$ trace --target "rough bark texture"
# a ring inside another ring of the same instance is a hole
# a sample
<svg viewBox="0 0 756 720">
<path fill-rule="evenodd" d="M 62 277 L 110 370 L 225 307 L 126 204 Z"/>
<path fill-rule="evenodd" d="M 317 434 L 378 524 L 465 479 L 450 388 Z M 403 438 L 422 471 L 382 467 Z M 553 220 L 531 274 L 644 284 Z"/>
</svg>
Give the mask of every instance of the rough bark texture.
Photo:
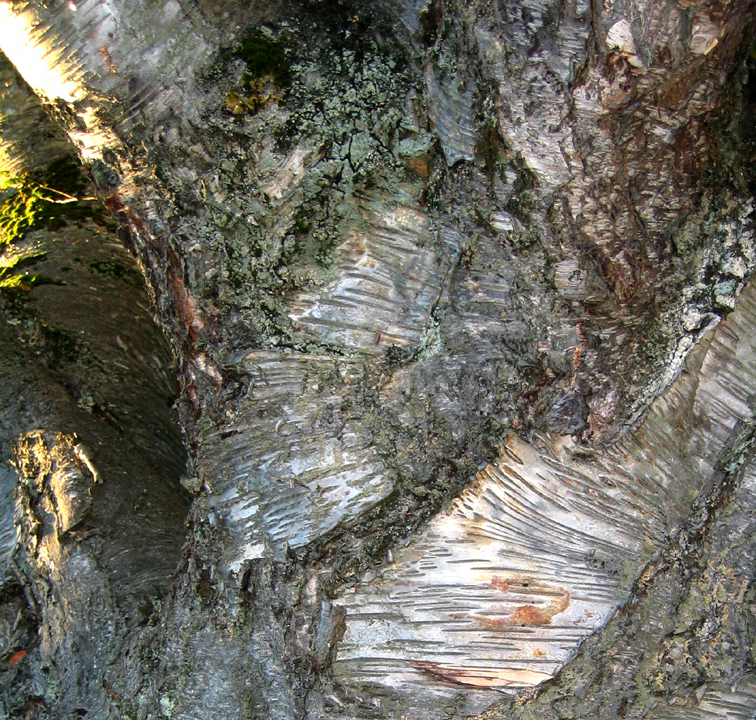
<svg viewBox="0 0 756 720">
<path fill-rule="evenodd" d="M 88 0 L 81 3 L 3 2 L 5 20 L 68 85 L 61 91 L 4 37 L 1 47 L 42 100 L 4 63 L 1 116 L 5 167 L 17 178 L 1 199 L 7 212 L 27 192 L 45 190 L 41 214 L 0 245 L 7 288 L 0 286 L 2 390 L 3 516 L 3 712 L 12 717 L 454 718 L 484 712 L 487 717 L 753 717 L 755 643 L 752 429 L 756 363 L 750 342 L 756 321 L 750 278 L 756 261 L 753 233 L 753 91 L 746 62 L 753 35 L 753 1 L 317 2 L 269 3 Z M 148 315 L 148 298 L 134 262 L 116 240 L 124 239 L 142 271 L 165 342 Z M 119 230 L 87 199 L 92 187 L 105 201 Z M 169 409 L 175 401 L 186 453 Z M 71 159 L 72 147 L 83 161 L 86 182 Z M 54 169 L 69 167 L 65 188 Z"/>
</svg>

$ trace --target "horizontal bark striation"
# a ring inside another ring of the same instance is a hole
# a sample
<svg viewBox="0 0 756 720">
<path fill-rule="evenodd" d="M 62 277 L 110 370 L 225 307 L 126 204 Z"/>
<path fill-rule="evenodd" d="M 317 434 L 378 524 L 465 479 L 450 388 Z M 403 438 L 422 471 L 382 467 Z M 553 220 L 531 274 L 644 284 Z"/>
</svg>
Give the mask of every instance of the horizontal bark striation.
<svg viewBox="0 0 756 720">
<path fill-rule="evenodd" d="M 672 545 L 644 570 L 627 605 L 603 630 L 584 643 L 577 658 L 533 700 L 518 705 L 508 702 L 482 716 L 486 718 L 521 718 L 608 715 L 635 718 L 645 717 L 750 718 L 753 712 L 754 673 L 751 659 L 754 641 L 754 553 L 752 511 L 754 495 L 753 423 L 747 420 L 733 436 L 721 460 L 720 477 L 725 480 L 700 500 L 687 523 L 681 526 Z"/>
<path fill-rule="evenodd" d="M 652 406 L 642 426 L 610 450 L 583 454 L 568 440 L 544 436 L 534 448 L 513 436 L 504 441 L 499 459 L 478 474 L 474 483 L 456 500 L 452 509 L 433 520 L 405 549 L 395 551 L 391 563 L 338 601 L 346 611 L 346 634 L 339 646 L 333 674 L 345 693 L 331 711 L 337 717 L 381 717 L 370 697 L 376 698 L 383 717 L 394 717 L 401 706 L 408 717 L 445 717 L 452 699 L 461 713 L 474 712 L 495 701 L 495 694 L 481 690 L 508 690 L 537 685 L 551 678 L 576 652 L 581 642 L 626 602 L 641 571 L 690 521 L 689 510 L 704 498 L 716 503 L 727 489 L 724 481 L 738 471 L 752 443 L 753 390 L 756 385 L 756 359 L 750 339 L 756 319 L 756 294 L 752 286 L 741 295 L 739 306 L 689 357 L 689 370 Z M 720 656 L 716 666 L 735 681 L 741 672 Z M 738 594 L 742 598 L 751 581 L 743 577 Z"/>
<path fill-rule="evenodd" d="M 387 479 L 385 465 L 375 451 L 359 420 L 360 414 L 349 407 L 353 399 L 349 385 L 359 381 L 362 373 L 361 364 L 328 356 L 285 355 L 259 352 L 247 354 L 242 363 L 252 379 L 246 396 L 237 403 L 234 414 L 235 421 L 204 435 L 200 446 L 203 459 L 199 464 L 199 478 L 209 490 L 206 506 L 221 525 L 235 533 L 226 565 L 238 573 L 245 560 L 267 556 L 283 559 L 287 548 L 298 548 L 385 497 L 393 487 Z"/>
<path fill-rule="evenodd" d="M 399 206 L 394 211 L 376 212 L 366 203 L 359 209 L 366 227 L 358 231 L 337 249 L 339 260 L 334 270 L 338 278 L 317 292 L 305 292 L 298 295 L 287 312 L 294 322 L 295 331 L 315 338 L 326 346 L 341 347 L 381 356 L 388 347 L 416 350 L 421 343 L 430 320 L 430 312 L 438 297 L 445 273 L 450 269 L 440 262 L 432 248 L 433 236 L 429 230 L 427 215 L 413 208 Z"/>
<path fill-rule="evenodd" d="M 741 187 L 730 180 L 715 190 L 705 170 L 728 110 L 723 78 L 739 57 L 735 47 L 744 38 L 741 9 L 713 20 L 708 4 L 691 15 L 700 30 L 688 35 L 684 12 L 618 4 L 595 18 L 585 2 L 558 6 L 540 1 L 524 10 L 517 5 L 460 7 L 457 22 L 451 7 L 400 8 L 410 36 L 396 35 L 391 11 L 344 6 L 339 18 L 325 17 L 314 3 L 288 10 L 272 6 L 256 18 L 258 47 L 283 54 L 286 72 L 253 78 L 240 49 L 218 56 L 211 67 L 209 46 L 220 29 L 165 7 L 144 41 L 160 60 L 168 93 L 157 93 L 154 62 L 143 64 L 125 35 L 115 34 L 108 50 L 116 69 L 94 66 L 92 41 L 116 20 L 141 26 L 152 16 L 94 4 L 85 16 L 39 9 L 34 36 L 44 42 L 56 34 L 93 75 L 80 82 L 90 103 L 107 94 L 130 110 L 112 124 L 124 140 L 103 156 L 124 179 L 110 203 L 134 229 L 134 240 L 183 353 L 187 428 L 207 454 L 239 423 L 220 407 L 234 397 L 247 396 L 252 379 L 239 363 L 249 352 L 276 352 L 356 358 L 381 357 L 384 390 L 373 391 L 371 403 L 384 409 L 381 417 L 363 404 L 352 420 L 387 469 L 378 492 L 323 524 L 318 504 L 299 501 L 321 532 L 383 498 L 394 477 L 405 478 L 386 501 L 405 514 L 432 512 L 449 488 L 460 486 L 501 428 L 541 428 L 594 440 L 616 437 L 676 375 L 692 345 L 728 305 L 753 264 L 746 206 L 735 202 L 726 216 L 718 212 Z M 223 462 L 209 461 L 223 494 L 232 481 L 250 509 L 264 485 L 287 506 L 286 470 L 268 487 L 259 463 L 246 466 L 240 437 L 221 451 Z M 256 548 L 260 534 L 272 533 L 273 545 L 299 544 L 295 530 L 226 511 L 229 534 Z M 437 455 L 418 461 L 416 428 L 431 414 Z M 405 489 L 436 484 L 449 456 L 460 466 L 427 504 Z M 664 114 L 657 96 L 674 78 L 690 91 Z M 333 468 L 333 491 L 354 495 L 353 476 Z M 694 151 L 702 167 L 681 177 L 675 168 Z M 159 139 L 148 154 L 137 150 L 145 135 L 136 117 Z M 702 35 L 716 30 L 717 44 L 699 53 Z M 314 396 L 302 428 L 318 422 Z M 716 214 L 705 239 L 693 228 Z M 695 196 L 698 210 L 674 203 Z M 673 272 L 679 284 L 669 288 L 664 274 Z M 635 184 L 647 185 L 646 195 L 633 196 Z M 685 148 L 672 140 L 695 135 Z M 278 409 L 274 427 L 289 417 Z M 643 46 L 640 27 L 651 28 Z M 158 40 L 174 28 L 170 43 Z M 710 123 L 721 106 L 724 118 Z"/>
</svg>

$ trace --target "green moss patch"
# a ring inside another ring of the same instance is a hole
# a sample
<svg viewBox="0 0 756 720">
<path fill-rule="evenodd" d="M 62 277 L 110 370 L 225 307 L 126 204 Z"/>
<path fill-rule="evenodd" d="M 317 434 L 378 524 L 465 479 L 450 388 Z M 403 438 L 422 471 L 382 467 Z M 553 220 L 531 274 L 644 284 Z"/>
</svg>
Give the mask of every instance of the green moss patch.
<svg viewBox="0 0 756 720">
<path fill-rule="evenodd" d="M 30 266 L 46 257 L 46 252 L 29 251 L 10 256 L 4 254 L 0 255 L 0 292 L 10 292 L 27 291 L 39 285 L 46 284 L 61 284 L 57 281 L 47 276 L 27 271 L 20 272 L 24 268 Z"/>
<path fill-rule="evenodd" d="M 284 48 L 282 43 L 270 39 L 259 31 L 254 31 L 234 49 L 234 55 L 245 62 L 246 70 L 242 78 L 242 84 L 247 91 L 254 90 L 258 85 L 259 81 L 269 79 L 273 81 L 279 87 L 287 87 L 290 83 L 290 68 L 285 56 Z"/>
<path fill-rule="evenodd" d="M 246 37 L 231 53 L 245 62 L 246 69 L 241 78 L 240 86 L 230 89 L 227 93 L 225 101 L 225 109 L 235 115 L 241 115 L 258 111 L 271 103 L 280 101 L 284 90 L 291 85 L 290 70 L 283 44 L 279 41 L 272 40 L 260 31 L 255 30 Z"/>
<path fill-rule="evenodd" d="M 55 230 L 71 221 L 79 222 L 89 218 L 101 225 L 108 224 L 104 209 L 91 198 L 80 199 L 86 188 L 86 182 L 80 164 L 71 158 L 64 158 L 51 162 L 45 170 L 13 177 L 7 173 L 0 174 L 0 291 L 25 291 L 42 284 L 57 283 L 54 279 L 27 271 L 20 273 L 20 269 L 43 259 L 44 254 L 36 251 L 22 252 L 6 252 L 9 247 L 17 243 L 30 231 L 43 228 Z"/>
<path fill-rule="evenodd" d="M 4 179 L 2 187 L 6 199 L 0 205 L 0 248 L 20 240 L 28 231 L 51 224 L 55 220 L 54 204 L 48 201 L 42 186 L 27 177 Z"/>
</svg>

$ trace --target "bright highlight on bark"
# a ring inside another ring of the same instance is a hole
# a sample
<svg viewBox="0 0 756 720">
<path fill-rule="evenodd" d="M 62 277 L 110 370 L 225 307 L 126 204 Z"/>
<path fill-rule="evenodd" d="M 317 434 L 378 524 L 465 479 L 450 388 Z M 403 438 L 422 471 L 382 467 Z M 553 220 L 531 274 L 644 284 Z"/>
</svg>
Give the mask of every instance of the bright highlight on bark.
<svg viewBox="0 0 756 720">
<path fill-rule="evenodd" d="M 85 93 L 71 78 L 64 75 L 59 68 L 57 54 L 33 41 L 30 30 L 30 20 L 27 15 L 14 12 L 11 3 L 0 3 L 0 49 L 23 75 L 29 85 L 41 95 L 51 100 L 60 99 L 70 103 L 82 98 Z"/>
</svg>

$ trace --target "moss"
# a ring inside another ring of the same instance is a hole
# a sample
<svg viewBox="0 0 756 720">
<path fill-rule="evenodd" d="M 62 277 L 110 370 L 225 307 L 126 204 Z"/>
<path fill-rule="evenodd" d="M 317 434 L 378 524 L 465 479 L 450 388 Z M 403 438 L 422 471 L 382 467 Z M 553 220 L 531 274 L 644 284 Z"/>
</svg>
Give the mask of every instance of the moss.
<svg viewBox="0 0 756 720">
<path fill-rule="evenodd" d="M 32 252 L 23 253 L 14 257 L 8 258 L 0 258 L 0 280 L 11 271 L 17 271 L 24 267 L 28 266 L 34 263 L 45 259 L 47 255 L 45 252 L 40 252 L 30 251 Z"/>
<path fill-rule="evenodd" d="M 47 284 L 61 284 L 60 282 L 43 275 L 31 273 L 27 270 L 23 272 L 18 272 L 23 268 L 42 260 L 46 257 L 46 253 L 40 252 L 28 252 L 9 258 L 0 257 L 0 292 L 10 292 L 27 291 L 38 285 Z"/>
<path fill-rule="evenodd" d="M 244 61 L 246 68 L 241 78 L 241 88 L 229 89 L 225 99 L 225 109 L 235 115 L 242 115 L 248 112 L 255 112 L 273 102 L 281 101 L 282 91 L 291 85 L 290 67 L 285 55 L 283 43 L 271 39 L 259 31 L 255 30 L 243 40 L 233 51 L 233 55 Z"/>
<path fill-rule="evenodd" d="M 29 231 L 43 227 L 54 229 L 61 227 L 68 221 L 79 221 L 89 218 L 106 225 L 104 209 L 87 200 L 78 199 L 85 186 L 81 167 L 61 160 L 52 163 L 44 173 L 26 174 L 14 177 L 6 173 L 0 175 L 0 191 L 3 198 L 0 204 L 0 249 L 19 240 Z"/>
<path fill-rule="evenodd" d="M 71 221 L 80 222 L 85 219 L 92 219 L 100 225 L 113 225 L 105 220 L 105 210 L 90 200 L 78 199 L 86 188 L 86 179 L 78 162 L 71 158 L 63 158 L 52 162 L 44 170 L 13 177 L 7 173 L 0 174 L 0 252 L 19 241 L 30 231 L 43 228 L 55 230 Z M 23 252 L 0 256 L 0 293 L 27 291 L 38 285 L 51 283 L 60 284 L 58 280 L 39 274 L 17 271 L 44 258 L 44 253 L 34 252 Z"/>
<path fill-rule="evenodd" d="M 7 178 L 3 181 L 2 190 L 6 190 L 6 198 L 0 205 L 0 248 L 18 241 L 29 231 L 39 227 L 47 226 L 55 218 L 52 210 L 54 206 L 47 200 L 40 185 L 27 178 Z"/>
<path fill-rule="evenodd" d="M 225 105 L 225 109 L 235 115 L 241 115 L 248 111 L 254 112 L 266 106 L 272 102 L 280 100 L 281 96 L 276 90 L 272 83 L 263 79 L 258 80 L 252 80 L 247 86 L 248 94 L 242 94 L 235 90 L 229 90 L 226 96 Z"/>
<path fill-rule="evenodd" d="M 259 31 L 252 31 L 235 49 L 233 54 L 244 61 L 247 69 L 242 77 L 242 83 L 246 90 L 252 90 L 255 82 L 269 78 L 280 87 L 287 87 L 290 83 L 290 66 L 286 59 L 283 44 L 270 39 Z"/>
<path fill-rule="evenodd" d="M 37 286 L 47 284 L 54 284 L 61 285 L 62 282 L 41 274 L 34 274 L 24 273 L 26 274 L 11 276 L 7 278 L 0 279 L 0 291 L 27 291 Z"/>
<path fill-rule="evenodd" d="M 94 261 L 89 263 L 90 270 L 95 272 L 117 278 L 120 278 L 124 276 L 126 272 L 126 268 L 119 262 L 98 261 Z"/>
</svg>

